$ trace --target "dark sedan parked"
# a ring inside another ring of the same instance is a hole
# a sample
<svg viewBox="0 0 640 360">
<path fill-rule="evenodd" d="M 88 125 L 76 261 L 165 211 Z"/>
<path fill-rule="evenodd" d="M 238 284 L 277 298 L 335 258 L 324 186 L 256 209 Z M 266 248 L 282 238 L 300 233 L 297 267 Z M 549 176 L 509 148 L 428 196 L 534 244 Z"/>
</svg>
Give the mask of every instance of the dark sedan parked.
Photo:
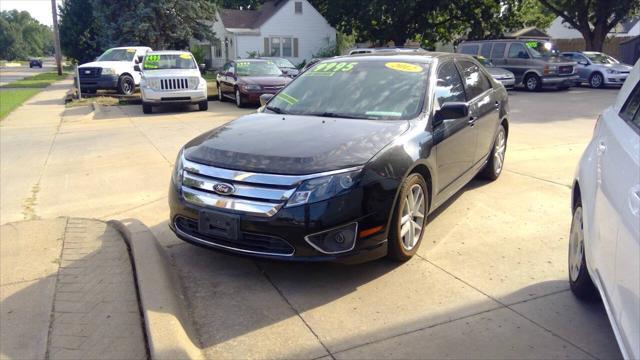
<svg viewBox="0 0 640 360">
<path fill-rule="evenodd" d="M 226 64 L 218 75 L 216 80 L 219 100 L 224 102 L 225 98 L 232 98 L 238 107 L 242 107 L 250 103 L 255 104 L 259 103 L 259 99 L 262 94 L 274 94 L 291 81 L 291 78 L 283 74 L 281 70 L 270 60 L 254 59 L 232 61 Z"/>
<path fill-rule="evenodd" d="M 234 253 L 281 260 L 358 263 L 387 255 L 399 261 L 406 261 L 415 254 L 424 236 L 426 217 L 477 175 L 493 180 L 498 178 L 503 168 L 508 132 L 508 93 L 471 56 L 424 52 L 414 54 L 391 53 L 340 57 L 323 61 L 301 75 L 269 100 L 258 113 L 247 115 L 203 134 L 186 144 L 178 154 L 170 188 L 170 226 L 179 238 L 191 243 Z"/>
<path fill-rule="evenodd" d="M 271 61 L 281 70 L 283 74 L 288 76 L 294 78 L 300 73 L 299 69 L 292 63 L 288 59 L 276 57 L 264 57 L 260 58 L 266 60 Z"/>
<path fill-rule="evenodd" d="M 29 67 L 32 68 L 36 67 L 41 68 L 43 67 L 43 63 L 41 59 L 35 59 L 35 58 L 29 60 Z"/>
</svg>

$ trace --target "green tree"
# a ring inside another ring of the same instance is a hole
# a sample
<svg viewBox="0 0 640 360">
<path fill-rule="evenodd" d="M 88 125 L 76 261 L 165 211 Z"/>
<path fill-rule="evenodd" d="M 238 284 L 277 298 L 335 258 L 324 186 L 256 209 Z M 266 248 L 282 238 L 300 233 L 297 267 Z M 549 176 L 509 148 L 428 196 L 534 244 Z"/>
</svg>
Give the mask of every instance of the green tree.
<svg viewBox="0 0 640 360">
<path fill-rule="evenodd" d="M 257 9 L 265 0 L 216 0 L 216 4 L 221 8 L 228 9 Z"/>
<path fill-rule="evenodd" d="M 585 41 L 586 50 L 597 51 L 602 51 L 603 46 L 607 35 L 613 28 L 621 22 L 637 14 L 640 9 L 640 1 L 636 0 L 539 0 L 543 5 L 556 15 L 561 17 L 565 23 L 567 23 L 581 33 Z"/>
<path fill-rule="evenodd" d="M 32 18 L 28 12 L 23 11 L 12 10 L 0 12 L 0 57 L 8 60 L 25 59 L 29 56 L 38 57 L 52 54 L 53 43 L 52 32 L 50 28 L 38 22 L 36 19 Z"/>
<path fill-rule="evenodd" d="M 65 0 L 59 8 L 60 19 L 59 24 L 60 39 L 62 51 L 65 55 L 81 63 L 90 62 L 102 52 L 106 45 L 101 43 L 101 36 L 99 36 L 103 31 L 97 22 L 93 14 L 93 1 L 83 0 Z"/>
</svg>

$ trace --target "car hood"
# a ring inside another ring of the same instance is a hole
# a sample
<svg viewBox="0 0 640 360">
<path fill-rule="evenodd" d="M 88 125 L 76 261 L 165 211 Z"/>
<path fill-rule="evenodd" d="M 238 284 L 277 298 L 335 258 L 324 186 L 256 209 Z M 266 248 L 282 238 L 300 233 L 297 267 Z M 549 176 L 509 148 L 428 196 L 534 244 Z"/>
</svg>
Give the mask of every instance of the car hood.
<svg viewBox="0 0 640 360">
<path fill-rule="evenodd" d="M 512 77 L 515 75 L 510 71 L 502 68 L 492 67 L 487 67 L 486 69 L 489 74 L 493 77 Z"/>
<path fill-rule="evenodd" d="M 90 67 L 111 68 L 127 67 L 131 65 L 131 62 L 127 61 L 93 61 L 95 62 L 86 63 L 79 66 L 77 67 L 81 68 Z"/>
<path fill-rule="evenodd" d="M 146 70 L 142 73 L 144 77 L 149 79 L 152 78 L 177 77 L 200 77 L 200 71 L 197 69 L 168 69 L 164 70 Z"/>
<path fill-rule="evenodd" d="M 283 76 L 252 76 L 250 77 L 239 77 L 238 82 L 245 84 L 254 84 L 266 86 L 283 86 L 289 83 L 291 80 L 290 78 Z"/>
<path fill-rule="evenodd" d="M 293 175 L 300 175 L 316 173 L 350 167 L 364 164 L 387 145 L 409 128 L 409 122 L 404 120 L 387 121 L 377 120 L 341 119 L 306 116 L 257 113 L 245 116 L 203 134 L 186 144 L 184 151 L 185 159 L 199 163 L 235 170 Z"/>
</svg>

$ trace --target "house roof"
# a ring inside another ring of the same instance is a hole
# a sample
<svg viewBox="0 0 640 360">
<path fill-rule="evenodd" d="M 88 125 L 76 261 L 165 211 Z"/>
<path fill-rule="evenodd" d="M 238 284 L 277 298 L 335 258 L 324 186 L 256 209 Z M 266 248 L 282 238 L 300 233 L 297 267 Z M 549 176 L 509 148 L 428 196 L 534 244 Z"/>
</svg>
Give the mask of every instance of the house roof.
<svg viewBox="0 0 640 360">
<path fill-rule="evenodd" d="M 620 23 L 621 33 L 628 33 L 639 21 L 640 23 L 640 17 L 635 17 L 624 21 Z"/>
<path fill-rule="evenodd" d="M 261 5 L 258 10 L 247 10 L 225 9 L 220 9 L 219 12 L 221 20 L 225 28 L 230 29 L 257 29 L 276 13 L 280 8 L 288 2 L 288 0 L 270 0 Z"/>
<path fill-rule="evenodd" d="M 535 27 L 527 27 L 512 33 L 506 34 L 505 35 L 506 38 L 513 38 L 517 39 L 522 38 L 539 38 L 548 39 L 551 37 L 541 30 Z"/>
</svg>

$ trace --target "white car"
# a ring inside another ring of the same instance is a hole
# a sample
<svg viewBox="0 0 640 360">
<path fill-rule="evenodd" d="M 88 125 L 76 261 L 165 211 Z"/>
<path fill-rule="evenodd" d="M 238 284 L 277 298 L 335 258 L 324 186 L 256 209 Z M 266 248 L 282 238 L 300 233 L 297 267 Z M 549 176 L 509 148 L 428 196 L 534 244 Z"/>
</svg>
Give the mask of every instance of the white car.
<svg viewBox="0 0 640 360">
<path fill-rule="evenodd" d="M 137 64 L 141 62 L 146 53 L 153 50 L 148 47 L 118 47 L 107 50 L 93 62 L 80 65 L 78 69 L 80 80 L 80 88 L 83 93 L 94 93 L 98 90 L 117 90 L 120 94 L 129 95 L 135 91 L 135 87 L 140 84 L 141 76 L 134 68 Z"/>
<path fill-rule="evenodd" d="M 147 114 L 152 113 L 152 106 L 167 103 L 177 103 L 198 104 L 200 112 L 208 109 L 206 80 L 202 77 L 196 61 L 190 52 L 182 51 L 157 51 L 148 53 L 144 59 L 141 74 L 142 74 L 141 87 L 143 112 Z"/>
<path fill-rule="evenodd" d="M 598 293 L 604 304 L 618 343 L 625 359 L 640 359 L 640 60 L 635 66 L 619 93 L 616 103 L 604 111 L 597 121 L 593 136 L 580 161 L 573 188 L 572 201 L 573 218 L 569 243 L 569 277 L 571 290 L 580 299 L 594 299 Z"/>
</svg>

